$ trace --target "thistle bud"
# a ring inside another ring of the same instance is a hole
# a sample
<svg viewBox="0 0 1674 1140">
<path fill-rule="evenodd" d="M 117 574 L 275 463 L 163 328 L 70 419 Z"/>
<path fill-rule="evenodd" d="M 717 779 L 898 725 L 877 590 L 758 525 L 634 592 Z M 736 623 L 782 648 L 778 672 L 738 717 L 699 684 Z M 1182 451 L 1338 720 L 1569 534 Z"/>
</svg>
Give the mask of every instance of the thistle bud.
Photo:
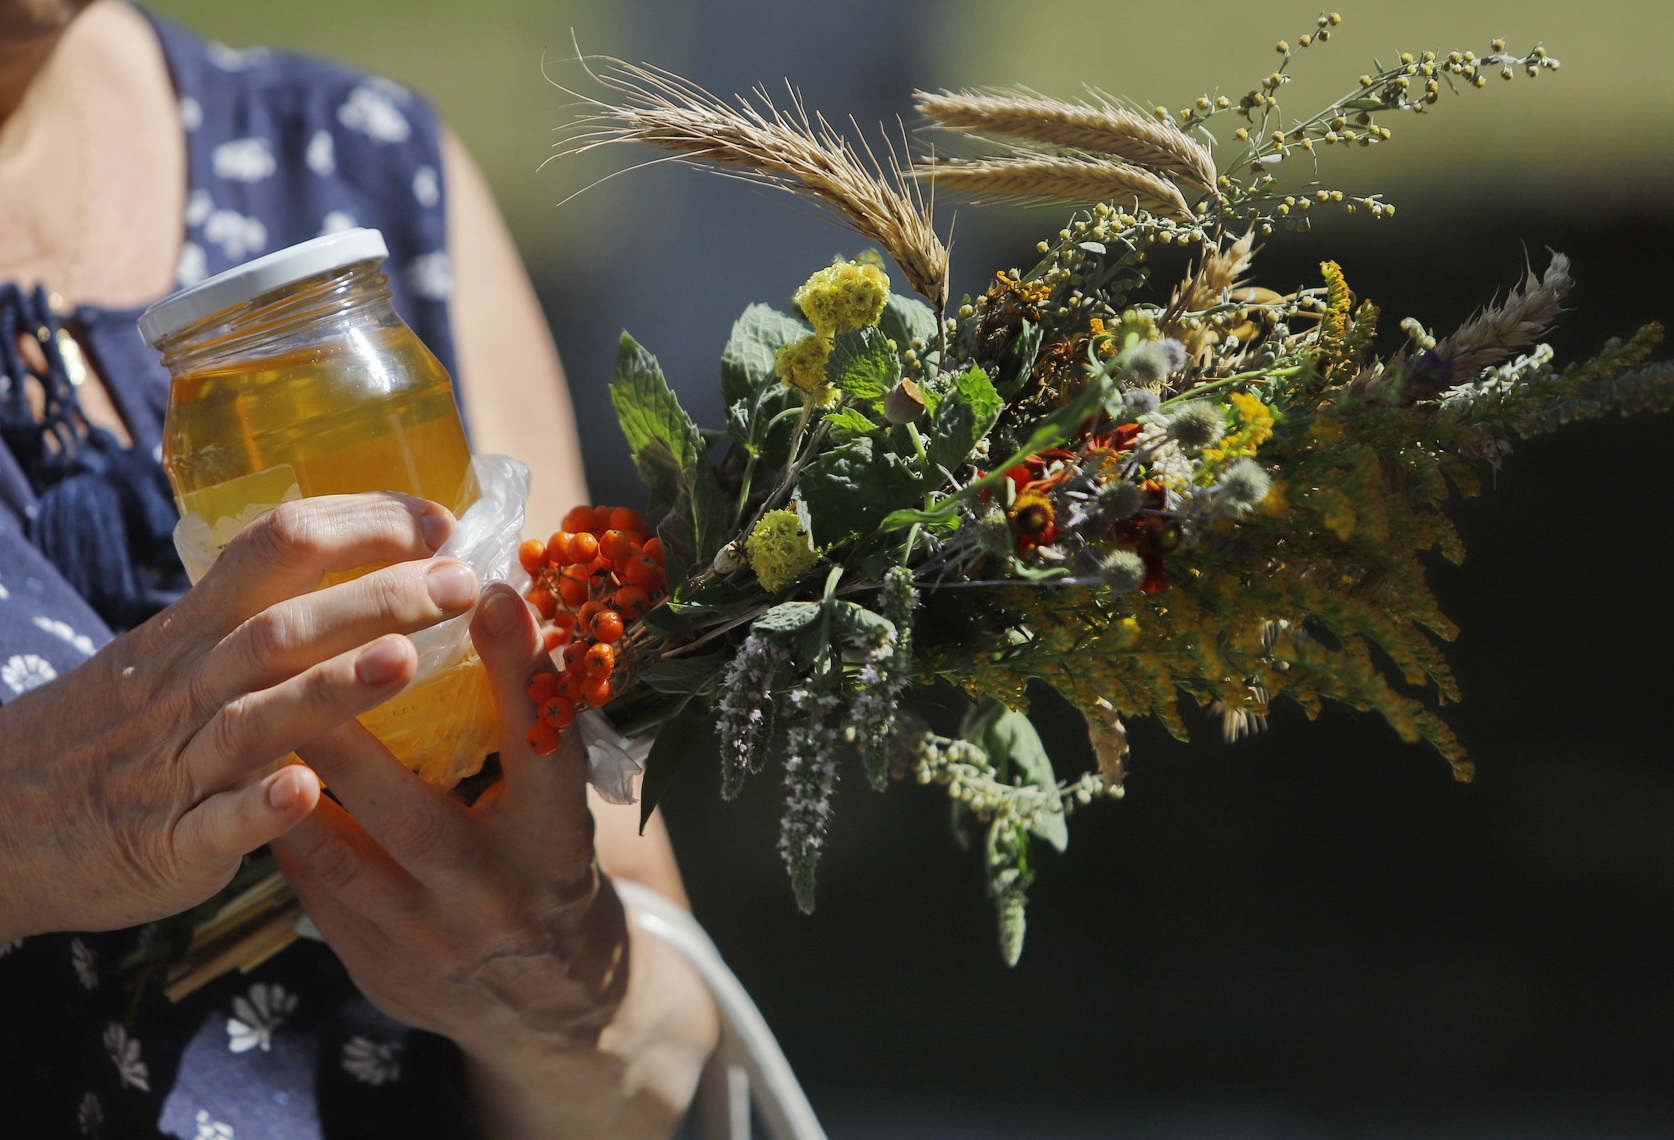
<svg viewBox="0 0 1674 1140">
<path fill-rule="evenodd" d="M 1220 405 L 1209 400 L 1193 400 L 1175 410 L 1168 420 L 1167 429 L 1170 435 L 1186 448 L 1194 449 L 1207 446 L 1219 440 L 1225 434 L 1225 411 Z"/>
<path fill-rule="evenodd" d="M 1134 550 L 1116 549 L 1103 558 L 1099 565 L 1099 575 L 1110 588 L 1118 593 L 1130 593 L 1139 589 L 1143 583 L 1146 575 L 1146 569 L 1142 559 Z"/>
<path fill-rule="evenodd" d="M 1140 387 L 1122 391 L 1121 398 L 1120 416 L 1126 421 L 1132 422 L 1149 413 L 1156 411 L 1160 403 L 1160 397 L 1154 392 Z"/>
<path fill-rule="evenodd" d="M 1143 496 L 1139 488 L 1133 484 L 1122 480 L 1115 480 L 1100 487 L 1095 496 L 1093 514 L 1100 524 L 1109 525 L 1129 518 L 1140 508 Z"/>
<path fill-rule="evenodd" d="M 925 409 L 925 405 L 919 385 L 910 378 L 903 378 L 884 398 L 884 413 L 890 424 L 901 425 L 914 421 L 922 415 Z"/>
</svg>

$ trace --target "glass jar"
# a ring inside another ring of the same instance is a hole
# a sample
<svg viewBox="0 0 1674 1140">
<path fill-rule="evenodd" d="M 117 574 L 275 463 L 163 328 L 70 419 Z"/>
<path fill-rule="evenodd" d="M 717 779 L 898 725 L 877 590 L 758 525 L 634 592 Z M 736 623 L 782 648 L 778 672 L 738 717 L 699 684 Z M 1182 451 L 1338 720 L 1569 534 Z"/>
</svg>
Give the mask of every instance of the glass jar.
<svg viewBox="0 0 1674 1140">
<path fill-rule="evenodd" d="M 380 265 L 388 251 L 378 230 L 358 229 L 327 235 L 236 267 L 156 303 L 140 318 L 141 335 L 159 350 L 172 377 L 161 456 L 182 517 L 175 540 L 192 581 L 198 581 L 235 534 L 281 502 L 317 495 L 393 490 L 436 501 L 461 516 L 478 496 L 469 450 L 448 373 L 394 310 Z M 419 677 L 392 700 L 360 718 L 404 763 L 432 782 L 448 787 L 476 769 L 496 744 L 497 731 L 485 674 L 467 645 L 466 652 Z M 371 565 L 326 578 L 327 585 L 377 568 Z"/>
</svg>

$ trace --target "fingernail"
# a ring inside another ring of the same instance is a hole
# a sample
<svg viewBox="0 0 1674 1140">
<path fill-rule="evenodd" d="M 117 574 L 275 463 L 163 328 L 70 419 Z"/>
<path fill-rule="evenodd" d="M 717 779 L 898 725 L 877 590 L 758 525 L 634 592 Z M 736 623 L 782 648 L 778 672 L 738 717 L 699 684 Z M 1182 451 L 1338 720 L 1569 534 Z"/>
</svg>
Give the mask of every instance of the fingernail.
<svg viewBox="0 0 1674 1140">
<path fill-rule="evenodd" d="M 455 527 L 455 521 L 451 513 L 444 508 L 423 511 L 420 519 L 421 533 L 428 547 L 433 551 L 438 550 L 449 538 Z"/>
<path fill-rule="evenodd" d="M 357 680 L 364 685 L 373 686 L 384 685 L 395 679 L 403 667 L 406 655 L 402 640 L 397 637 L 386 637 L 362 650 L 355 660 L 354 669 Z"/>
<path fill-rule="evenodd" d="M 287 775 L 283 772 L 270 783 L 267 796 L 270 807 L 277 812 L 288 812 L 300 799 L 299 783 L 294 776 Z"/>
<path fill-rule="evenodd" d="M 495 590 L 483 603 L 481 622 L 486 631 L 493 636 L 503 636 L 513 631 L 518 616 L 517 611 L 524 604 L 513 593 L 503 590 Z"/>
<path fill-rule="evenodd" d="M 477 593 L 477 578 L 468 566 L 458 562 L 444 562 L 433 567 L 426 573 L 426 588 L 432 602 L 444 611 L 458 611 L 468 606 L 475 600 Z"/>
</svg>

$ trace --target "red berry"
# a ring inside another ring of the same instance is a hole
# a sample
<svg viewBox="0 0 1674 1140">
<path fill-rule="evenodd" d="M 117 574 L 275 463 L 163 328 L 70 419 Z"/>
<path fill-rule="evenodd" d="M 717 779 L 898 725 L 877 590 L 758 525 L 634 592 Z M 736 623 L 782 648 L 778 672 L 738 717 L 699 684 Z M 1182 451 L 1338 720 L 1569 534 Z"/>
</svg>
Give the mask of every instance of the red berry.
<svg viewBox="0 0 1674 1140">
<path fill-rule="evenodd" d="M 568 545 L 571 536 L 568 531 L 560 530 L 551 535 L 544 549 L 544 560 L 556 566 L 564 566 L 569 564 L 570 560 L 567 555 Z"/>
<path fill-rule="evenodd" d="M 583 669 L 583 660 L 589 649 L 589 645 L 583 642 L 574 642 L 564 647 L 562 658 L 566 671 L 573 672 Z"/>
<path fill-rule="evenodd" d="M 560 696 L 555 696 L 540 704 L 540 720 L 556 729 L 567 728 L 573 720 L 575 712 L 573 702 Z"/>
<path fill-rule="evenodd" d="M 596 641 L 607 643 L 615 642 L 624 635 L 624 623 L 621 615 L 613 610 L 605 609 L 593 615 L 588 630 Z"/>
<path fill-rule="evenodd" d="M 568 544 L 569 562 L 577 564 L 591 563 L 597 556 L 600 541 L 592 534 L 586 531 L 570 535 Z"/>
<path fill-rule="evenodd" d="M 538 576 L 545 559 L 546 544 L 537 539 L 528 539 L 521 544 L 518 551 L 519 561 L 524 570 L 533 578 Z"/>
<path fill-rule="evenodd" d="M 526 733 L 526 745 L 537 755 L 548 755 L 556 751 L 559 744 L 560 736 L 557 729 L 543 720 L 537 720 Z"/>
<path fill-rule="evenodd" d="M 535 587 L 527 596 L 527 600 L 533 605 L 544 620 L 550 620 L 556 612 L 556 601 L 550 591 L 542 587 Z"/>
<path fill-rule="evenodd" d="M 590 676 L 595 677 L 608 676 L 614 671 L 616 660 L 615 652 L 611 644 L 598 643 L 591 646 L 586 652 L 583 659 L 585 671 Z"/>
<path fill-rule="evenodd" d="M 647 592 L 640 586 L 629 584 L 618 589 L 610 601 L 628 621 L 636 620 L 644 615 L 650 607 L 650 601 Z"/>
<path fill-rule="evenodd" d="M 594 515 L 592 507 L 586 506 L 578 506 L 571 509 L 565 516 L 563 520 L 563 529 L 572 532 L 591 530 Z"/>
<path fill-rule="evenodd" d="M 660 565 L 664 563 L 664 555 L 663 548 L 660 538 L 652 537 L 643 545 L 642 552 L 649 558 Z"/>
<path fill-rule="evenodd" d="M 601 535 L 610 528 L 610 516 L 612 508 L 605 506 L 595 506 L 593 510 L 592 525 L 587 528 L 597 535 Z"/>
<path fill-rule="evenodd" d="M 537 674 L 532 678 L 528 687 L 529 698 L 538 704 L 543 701 L 557 695 L 560 677 L 554 672 L 543 672 Z"/>
<path fill-rule="evenodd" d="M 645 529 L 644 523 L 638 512 L 626 507 L 619 507 L 612 510 L 609 522 L 611 528 L 624 531 L 639 530 Z"/>
<path fill-rule="evenodd" d="M 567 571 L 559 580 L 558 587 L 560 596 L 566 605 L 572 608 L 579 607 L 588 600 L 589 588 L 586 581 L 573 577 Z"/>
<path fill-rule="evenodd" d="M 568 630 L 553 626 L 549 626 L 542 630 L 542 639 L 543 649 L 549 654 L 570 639 Z"/>
<path fill-rule="evenodd" d="M 611 683 L 607 677 L 594 677 L 588 679 L 582 686 L 581 692 L 588 706 L 594 708 L 601 707 L 610 700 L 613 694 Z"/>
</svg>

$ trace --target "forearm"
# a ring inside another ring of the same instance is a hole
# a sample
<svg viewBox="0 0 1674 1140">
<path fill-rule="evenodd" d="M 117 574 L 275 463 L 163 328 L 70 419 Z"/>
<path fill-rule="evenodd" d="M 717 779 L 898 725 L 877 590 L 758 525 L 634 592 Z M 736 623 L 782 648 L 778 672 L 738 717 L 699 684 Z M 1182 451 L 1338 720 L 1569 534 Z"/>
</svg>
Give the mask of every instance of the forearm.
<svg viewBox="0 0 1674 1140">
<path fill-rule="evenodd" d="M 620 1140 L 667 1137 L 674 1132 L 689 1105 L 704 1063 L 715 1044 L 718 1028 L 714 1006 L 703 983 L 677 950 L 632 925 L 630 914 L 629 983 L 621 1006 L 592 1049 L 499 1055 L 467 1052 L 467 1070 L 485 1135 L 494 1140 L 557 1140 L 604 1137 Z"/>
</svg>

